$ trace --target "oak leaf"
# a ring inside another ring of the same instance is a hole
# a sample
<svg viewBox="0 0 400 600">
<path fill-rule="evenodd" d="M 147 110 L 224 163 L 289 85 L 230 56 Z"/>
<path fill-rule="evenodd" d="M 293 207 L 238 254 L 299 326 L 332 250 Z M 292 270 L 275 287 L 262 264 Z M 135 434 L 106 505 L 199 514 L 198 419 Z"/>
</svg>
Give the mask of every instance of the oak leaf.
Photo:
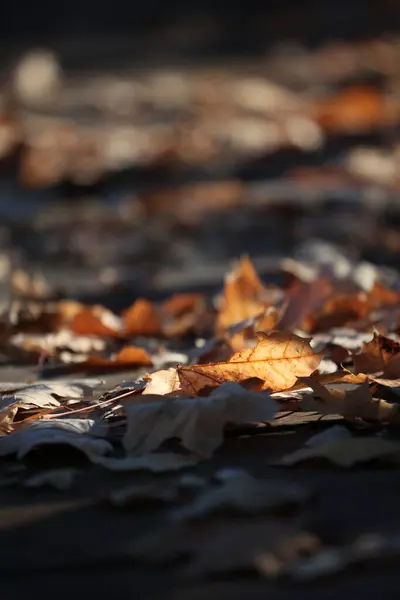
<svg viewBox="0 0 400 600">
<path fill-rule="evenodd" d="M 317 368 L 322 358 L 321 354 L 315 353 L 311 347 L 308 340 L 295 335 L 281 332 L 274 332 L 268 335 L 262 332 L 258 332 L 258 342 L 255 347 L 246 349 L 233 355 L 229 361 L 202 365 L 196 365 L 185 367 L 178 367 L 178 373 L 181 384 L 182 390 L 191 394 L 197 394 L 206 386 L 215 387 L 224 382 L 231 381 L 240 382 L 246 379 L 256 377 L 264 381 L 263 389 L 278 391 L 288 389 L 294 385 L 298 377 L 308 376 Z"/>
</svg>

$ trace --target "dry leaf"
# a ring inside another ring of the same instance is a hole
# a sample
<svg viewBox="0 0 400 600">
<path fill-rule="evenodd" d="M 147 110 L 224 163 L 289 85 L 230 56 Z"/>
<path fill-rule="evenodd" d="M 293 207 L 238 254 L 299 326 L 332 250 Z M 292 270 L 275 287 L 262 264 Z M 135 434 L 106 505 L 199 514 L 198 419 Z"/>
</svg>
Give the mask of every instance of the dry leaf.
<svg viewBox="0 0 400 600">
<path fill-rule="evenodd" d="M 85 307 L 73 317 L 69 325 L 69 327 L 73 333 L 83 336 L 89 335 L 104 336 L 118 337 L 120 333 L 121 322 L 119 318 L 107 309 L 101 306 L 94 306 L 92 307 Z"/>
<path fill-rule="evenodd" d="M 298 377 L 310 375 L 318 366 L 321 360 L 322 356 L 313 351 L 308 340 L 295 335 L 281 332 L 274 332 L 268 335 L 258 332 L 258 344 L 252 349 L 248 349 L 233 355 L 228 362 L 182 367 L 178 367 L 178 373 L 182 389 L 185 393 L 196 394 L 205 387 L 215 387 L 226 381 L 234 381 L 238 382 L 255 377 L 264 381 L 264 389 L 279 391 L 288 389 L 294 385 Z"/>
<path fill-rule="evenodd" d="M 48 485 L 58 490 L 63 491 L 70 490 L 78 473 L 78 470 L 73 468 L 61 468 L 59 469 L 51 469 L 41 472 L 26 479 L 23 485 L 27 488 L 37 488 Z"/>
<path fill-rule="evenodd" d="M 105 423 L 101 423 L 88 419 L 58 419 L 35 421 L 27 423 L 20 429 L 0 439 L 0 456 L 16 454 L 17 458 L 21 459 L 32 450 L 42 445 L 68 445 L 76 448 L 89 457 L 99 455 L 103 455 L 112 451 L 112 445 L 102 437 L 107 433 L 107 427 Z"/>
<path fill-rule="evenodd" d="M 380 92 L 371 87 L 357 86 L 353 86 L 343 91 L 336 97 L 331 98 L 320 104 L 316 107 L 316 116 L 317 122 L 329 131 L 340 131 L 357 132 L 384 124 L 386 117 L 383 97 Z"/>
<path fill-rule="evenodd" d="M 207 397 L 174 399 L 147 395 L 142 403 L 124 404 L 128 419 L 128 426 L 123 441 L 126 451 L 130 453 L 146 454 L 158 448 L 164 441 L 177 437 L 184 447 L 192 452 L 208 458 L 222 442 L 224 426 L 228 423 L 262 422 L 272 420 L 278 409 L 278 404 L 266 393 L 257 393 L 246 390 L 240 386 L 231 383 L 223 385 Z"/>
<path fill-rule="evenodd" d="M 367 463 L 378 459 L 396 463 L 400 457 L 400 443 L 376 437 L 359 437 L 357 438 L 329 441 L 326 443 L 321 443 L 314 447 L 301 449 L 283 457 L 278 463 L 279 465 L 290 466 L 313 459 L 325 459 L 337 466 L 345 468 L 351 467 L 360 463 Z"/>
<path fill-rule="evenodd" d="M 296 280 L 286 293 L 286 305 L 283 311 L 283 314 L 276 327 L 281 330 L 290 331 L 298 326 L 302 326 L 306 316 L 310 314 L 321 305 L 323 301 L 332 293 L 332 287 L 327 278 L 318 278 L 311 282 L 304 282 Z"/>
<path fill-rule="evenodd" d="M 158 336 L 162 334 L 162 324 L 158 313 L 151 303 L 144 299 L 137 299 L 131 307 L 126 310 L 123 315 L 123 334 L 128 337 L 141 336 Z"/>
<path fill-rule="evenodd" d="M 200 294 L 180 293 L 173 295 L 170 299 L 163 303 L 162 307 L 163 325 L 163 331 L 167 337 L 183 337 L 194 331 L 200 331 L 206 323 L 205 321 L 206 307 L 206 302 L 204 296 Z"/>
<path fill-rule="evenodd" d="M 340 425 L 333 425 L 325 430 L 316 434 L 307 440 L 304 446 L 311 448 L 316 448 L 322 445 L 325 445 L 329 443 L 347 440 L 353 438 L 351 431 L 345 427 Z"/>
<path fill-rule="evenodd" d="M 214 513 L 230 511 L 241 514 L 255 514 L 303 504 L 310 498 L 310 491 L 296 484 L 278 480 L 272 481 L 257 480 L 245 472 L 239 472 L 225 479 L 221 485 L 206 490 L 202 493 L 189 505 L 171 512 L 171 518 L 178 521 L 182 520 L 202 518 Z"/>
<path fill-rule="evenodd" d="M 354 389 L 346 390 L 329 389 L 324 386 L 314 377 L 309 377 L 301 380 L 310 386 L 316 394 L 316 399 L 309 396 L 304 397 L 301 402 L 301 409 L 307 411 L 313 410 L 326 414 L 336 414 L 344 416 L 346 418 L 361 418 L 367 420 L 375 420 L 385 422 L 398 422 L 398 409 L 397 405 L 390 404 L 382 400 L 373 400 L 368 381 L 366 381 Z"/>
<path fill-rule="evenodd" d="M 167 395 L 180 389 L 180 384 L 176 368 L 168 368 L 170 369 L 157 371 L 148 375 L 148 382 L 142 394 L 155 395 Z"/>
<path fill-rule="evenodd" d="M 361 353 L 353 355 L 353 360 L 356 373 L 375 373 L 386 370 L 393 371 L 389 365 L 395 356 L 400 353 L 400 344 L 392 340 L 381 335 L 374 334 L 373 339 L 369 342 L 363 344 Z"/>
<path fill-rule="evenodd" d="M 266 301 L 261 298 L 265 290 L 249 258 L 243 258 L 235 269 L 226 275 L 221 303 L 216 325 L 217 333 L 222 333 L 227 330 L 230 326 L 256 316 L 263 312 L 267 305 Z"/>
<path fill-rule="evenodd" d="M 77 365 L 85 368 L 96 368 L 117 369 L 133 367 L 140 365 L 152 365 L 152 359 L 146 350 L 142 348 L 134 346 L 124 346 L 119 352 L 109 358 L 95 355 L 89 357 L 81 363 L 80 361 Z"/>
<path fill-rule="evenodd" d="M 161 309 L 163 314 L 172 317 L 180 317 L 186 313 L 195 311 L 200 305 L 204 305 L 205 299 L 202 294 L 192 293 L 177 293 L 172 295 L 169 299 L 164 302 Z"/>
</svg>

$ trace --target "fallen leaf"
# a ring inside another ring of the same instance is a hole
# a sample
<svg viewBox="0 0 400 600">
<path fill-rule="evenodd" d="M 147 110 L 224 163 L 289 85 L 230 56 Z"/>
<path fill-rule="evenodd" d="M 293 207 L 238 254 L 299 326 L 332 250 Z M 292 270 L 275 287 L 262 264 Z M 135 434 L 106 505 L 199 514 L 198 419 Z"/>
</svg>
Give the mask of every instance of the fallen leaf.
<svg viewBox="0 0 400 600">
<path fill-rule="evenodd" d="M 283 314 L 276 326 L 279 330 L 291 331 L 296 327 L 303 327 L 303 323 L 306 316 L 310 314 L 321 305 L 324 300 L 332 293 L 332 287 L 328 279 L 320 277 L 310 282 L 305 282 L 298 280 L 293 283 L 286 293 L 286 303 L 283 310 Z"/>
<path fill-rule="evenodd" d="M 43 334 L 35 334 L 37 335 L 19 333 L 10 338 L 10 343 L 19 348 L 39 354 L 43 353 L 49 356 L 55 356 L 60 357 L 64 351 L 69 351 L 72 353 L 82 354 L 86 355 L 95 352 L 102 352 L 106 347 L 106 341 L 96 336 L 78 336 L 69 330 L 63 329 L 55 333 Z"/>
<path fill-rule="evenodd" d="M 323 356 L 314 352 L 310 346 L 309 341 L 296 335 L 279 332 L 274 332 L 268 335 L 258 332 L 258 344 L 252 349 L 246 349 L 241 352 L 234 354 L 228 362 L 182 367 L 178 367 L 178 374 L 183 391 L 194 395 L 206 386 L 215 387 L 226 381 L 234 381 L 238 382 L 255 377 L 264 381 L 264 389 L 269 389 L 273 391 L 280 391 L 293 387 L 298 377 L 310 375 L 318 366 Z"/>
<path fill-rule="evenodd" d="M 124 405 L 128 420 L 127 430 L 123 440 L 123 445 L 128 453 L 146 454 L 158 448 L 164 441 L 177 437 L 184 447 L 194 453 L 207 458 L 222 444 L 224 426 L 228 423 L 262 422 L 272 420 L 278 409 L 278 404 L 266 393 L 251 392 L 238 385 L 230 383 L 221 386 L 207 397 L 174 399 L 147 395 L 144 401 Z"/>
<path fill-rule="evenodd" d="M 107 425 L 88 419 L 57 419 L 28 422 L 19 430 L 0 438 L 0 457 L 16 453 L 17 459 L 21 459 L 32 450 L 40 446 L 49 445 L 66 445 L 74 447 L 81 451 L 88 457 L 105 454 L 112 451 L 112 445 L 102 437 L 107 433 Z"/>
<path fill-rule="evenodd" d="M 89 335 L 104 336 L 118 337 L 120 334 L 121 323 L 119 318 L 106 308 L 101 306 L 94 306 L 92 307 L 85 307 L 73 317 L 69 325 L 69 327 L 73 333 L 83 336 Z"/>
<path fill-rule="evenodd" d="M 400 353 L 400 344 L 392 340 L 381 335 L 374 334 L 373 339 L 369 342 L 363 344 L 361 353 L 352 355 L 356 373 L 375 373 L 385 370 L 391 372 L 392 370 L 389 365 L 394 357 Z"/>
<path fill-rule="evenodd" d="M 180 389 L 180 384 L 176 368 L 168 368 L 170 369 L 157 371 L 148 375 L 148 382 L 142 394 L 151 395 L 167 395 Z"/>
<path fill-rule="evenodd" d="M 205 300 L 203 294 L 191 293 L 176 293 L 163 303 L 161 310 L 163 314 L 174 317 L 179 317 L 186 313 L 197 309 L 199 305 L 204 305 Z"/>
<path fill-rule="evenodd" d="M 303 326 L 306 331 L 313 334 L 335 328 L 342 327 L 347 325 L 367 318 L 372 309 L 366 292 L 362 291 L 351 294 L 336 294 L 330 297 L 323 303 L 322 307 L 313 314 L 309 314 L 305 319 Z"/>
<path fill-rule="evenodd" d="M 26 479 L 23 484 L 25 488 L 37 488 L 48 485 L 58 490 L 63 491 L 70 490 L 78 473 L 78 470 L 73 468 L 61 468 L 59 469 L 50 469 L 31 476 Z"/>
<path fill-rule="evenodd" d="M 134 302 L 134 304 L 123 313 L 123 334 L 128 337 L 143 336 L 157 336 L 162 335 L 162 324 L 158 313 L 150 302 L 144 299 L 139 299 Z"/>
<path fill-rule="evenodd" d="M 336 442 L 346 440 L 354 438 L 352 434 L 347 428 L 340 425 L 333 425 L 325 430 L 316 434 L 309 438 L 305 444 L 306 447 L 311 448 L 316 448 L 319 446 L 324 445 L 331 442 Z"/>
<path fill-rule="evenodd" d="M 205 324 L 205 319 L 207 308 L 204 296 L 200 294 L 180 293 L 173 295 L 170 299 L 164 302 L 161 308 L 163 327 L 163 331 L 167 337 L 183 337 L 192 332 L 197 332 L 201 330 Z"/>
<path fill-rule="evenodd" d="M 132 367 L 140 365 L 152 365 L 152 359 L 146 350 L 142 348 L 134 346 L 124 346 L 120 351 L 108 358 L 94 355 L 89 357 L 85 360 L 78 363 L 79 366 L 84 367 L 102 368 L 111 369 L 118 369 Z"/>
<path fill-rule="evenodd" d="M 305 448 L 296 451 L 283 457 L 277 464 L 286 466 L 290 466 L 310 460 L 315 459 L 325 459 L 337 466 L 344 468 L 348 468 L 361 463 L 366 463 L 377 460 L 385 460 L 385 462 L 398 462 L 400 455 L 400 443 L 376 437 L 360 437 L 356 438 L 330 441 L 323 443 L 311 448 Z"/>
<path fill-rule="evenodd" d="M 231 511 L 240 514 L 254 514 L 272 511 L 290 506 L 298 506 L 310 499 L 310 491 L 296 484 L 278 480 L 266 481 L 256 479 L 245 472 L 241 472 L 232 475 L 224 480 L 221 485 L 207 489 L 196 498 L 191 504 L 175 510 L 171 513 L 171 519 L 179 521 L 206 517 L 210 514 Z"/>
<path fill-rule="evenodd" d="M 311 377 L 302 379 L 303 382 L 308 384 L 316 394 L 316 398 L 309 396 L 303 397 L 300 405 L 302 409 L 307 411 L 312 410 L 325 414 L 336 414 L 344 416 L 346 418 L 361 418 L 367 420 L 375 420 L 383 422 L 398 422 L 399 418 L 398 413 L 398 406 L 389 403 L 382 400 L 373 400 L 368 381 L 366 381 L 354 389 L 346 390 L 329 389 L 322 385 L 315 377 Z"/>
<path fill-rule="evenodd" d="M 217 333 L 222 333 L 227 330 L 230 326 L 256 316 L 263 312 L 267 305 L 266 301 L 261 298 L 265 289 L 256 272 L 249 258 L 243 258 L 235 269 L 226 275 L 219 313 L 217 319 L 216 325 Z"/>
<path fill-rule="evenodd" d="M 375 127 L 381 126 L 385 123 L 386 117 L 385 106 L 383 101 L 383 97 L 379 91 L 371 87 L 363 86 L 354 86 L 346 89 L 336 96 L 325 101 L 317 105 L 315 115 L 318 123 L 323 127 L 329 131 L 341 131 L 356 132 Z"/>
</svg>

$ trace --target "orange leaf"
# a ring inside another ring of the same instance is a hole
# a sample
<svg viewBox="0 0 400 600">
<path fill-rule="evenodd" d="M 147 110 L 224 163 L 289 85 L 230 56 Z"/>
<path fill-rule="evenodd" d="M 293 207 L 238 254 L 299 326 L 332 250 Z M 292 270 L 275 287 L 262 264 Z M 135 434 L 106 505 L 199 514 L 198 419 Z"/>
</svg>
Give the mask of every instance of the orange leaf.
<svg viewBox="0 0 400 600">
<path fill-rule="evenodd" d="M 166 315 L 174 317 L 179 317 L 186 313 L 197 309 L 199 306 L 204 304 L 204 297 L 202 294 L 194 293 L 176 293 L 163 303 L 162 308 L 162 312 Z"/>
<path fill-rule="evenodd" d="M 92 356 L 82 363 L 78 363 L 77 366 L 85 366 L 99 368 L 103 367 L 107 368 L 122 368 L 141 365 L 151 365 L 152 361 L 150 356 L 146 350 L 142 348 L 133 346 L 125 346 L 113 357 L 109 358 L 100 356 Z"/>
<path fill-rule="evenodd" d="M 127 336 L 156 336 L 162 334 L 162 327 L 160 318 L 157 311 L 150 302 L 144 299 L 137 299 L 132 306 L 125 311 L 123 316 L 124 326 L 124 334 Z"/>
<path fill-rule="evenodd" d="M 322 356 L 315 353 L 309 344 L 309 341 L 298 336 L 281 332 L 274 332 L 269 335 L 259 332 L 257 345 L 252 349 L 246 349 L 233 355 L 229 362 L 224 362 L 184 367 L 178 367 L 178 373 L 183 391 L 193 394 L 199 392 L 206 386 L 215 387 L 224 382 L 231 381 L 240 382 L 246 379 L 257 377 L 264 382 L 263 389 L 270 389 L 274 391 L 281 391 L 289 388 L 294 385 L 298 377 L 310 375 L 318 366 Z"/>
<path fill-rule="evenodd" d="M 108 336 L 119 337 L 119 324 L 112 322 L 118 318 L 116 316 L 105 308 L 101 306 L 95 306 L 91 307 L 85 307 L 73 317 L 69 327 L 76 335 L 87 335 Z"/>
<path fill-rule="evenodd" d="M 232 325 L 256 316 L 266 308 L 267 304 L 262 298 L 262 295 L 265 290 L 263 285 L 258 276 L 249 258 L 243 258 L 237 267 L 225 277 L 224 287 L 220 310 L 217 321 L 217 331 L 222 332 Z"/>
<path fill-rule="evenodd" d="M 361 86 L 354 86 L 345 90 L 335 97 L 319 104 L 316 109 L 316 118 L 320 125 L 330 131 L 358 131 L 382 125 L 388 115 L 382 96 L 377 90 L 371 87 Z"/>
</svg>

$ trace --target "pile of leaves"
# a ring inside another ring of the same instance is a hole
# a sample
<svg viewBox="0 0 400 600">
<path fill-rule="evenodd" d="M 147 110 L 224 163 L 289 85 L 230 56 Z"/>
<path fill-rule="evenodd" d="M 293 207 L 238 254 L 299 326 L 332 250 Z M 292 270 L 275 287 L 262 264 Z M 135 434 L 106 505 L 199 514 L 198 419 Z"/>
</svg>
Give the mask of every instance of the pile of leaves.
<svg viewBox="0 0 400 600">
<path fill-rule="evenodd" d="M 301 463 L 333 465 L 341 469 L 367 463 L 397 465 L 400 460 L 400 443 L 398 439 L 400 379 L 400 293 L 396 281 L 388 281 L 387 272 L 368 264 L 349 264 L 339 270 L 337 261 L 309 264 L 288 260 L 282 264 L 283 285 L 262 282 L 249 258 L 244 257 L 228 272 L 217 296 L 181 293 L 157 304 L 141 298 L 118 314 L 103 306 L 51 298 L 51 293 L 28 278 L 14 277 L 14 302 L 2 315 L 1 350 L 5 357 L 36 364 L 40 375 L 36 382 L 2 383 L 0 399 L 0 456 L 15 456 L 21 462 L 35 450 L 50 455 L 60 446 L 74 448 L 95 465 L 114 471 L 173 472 L 212 460 L 227 438 L 274 433 L 285 418 L 308 420 L 329 418 L 323 429 L 318 429 L 303 447 L 279 457 L 264 456 L 266 465 L 292 468 Z M 216 471 L 210 479 L 194 471 L 136 484 L 113 491 L 107 499 L 116 507 L 163 507 L 168 510 L 165 528 L 122 550 L 135 560 L 161 563 L 187 556 L 182 573 L 187 577 L 249 569 L 270 578 L 280 576 L 301 580 L 322 576 L 360 562 L 398 552 L 395 538 L 354 539 L 338 548 L 330 546 L 302 519 L 302 507 L 313 499 L 314 491 L 287 480 L 261 480 L 237 468 Z M 27 488 L 49 485 L 64 491 L 75 484 L 76 468 L 54 468 L 22 480 Z M 106 390 L 99 374 L 123 372 L 120 383 Z M 236 514 L 234 525 L 229 514 Z M 53 372 L 64 377 L 51 378 Z"/>
<path fill-rule="evenodd" d="M 328 265 L 309 267 L 290 261 L 286 264 L 287 283 L 283 286 L 263 284 L 249 258 L 243 258 L 226 276 L 221 294 L 210 298 L 197 294 L 176 294 L 159 305 L 140 298 L 119 315 L 100 305 L 90 306 L 67 300 L 49 300 L 32 285 L 2 316 L 2 355 L 37 364 L 43 376 L 56 371 L 70 378 L 59 383 L 44 380 L 24 385 L 5 385 L 2 393 L 0 454 L 16 453 L 21 457 L 36 444 L 69 440 L 81 448 L 92 459 L 118 469 L 145 465 L 147 458 L 152 469 L 162 469 L 163 454 L 152 455 L 173 439 L 179 439 L 184 458 L 180 454 L 177 462 L 207 459 L 222 444 L 225 430 L 240 425 L 271 423 L 284 411 L 302 411 L 338 415 L 360 430 L 369 423 L 396 426 L 399 420 L 397 400 L 400 386 L 399 291 L 383 282 L 379 269 L 366 265 L 338 274 Z M 75 373 L 96 374 L 119 370 L 139 373 L 136 377 L 100 394 L 101 380 L 71 379 Z M 397 446 L 380 437 L 373 442 L 376 454 L 397 455 Z M 326 458 L 341 465 L 364 459 L 351 452 L 342 457 L 330 448 Z M 319 447 L 294 457 L 284 459 L 286 464 L 326 452 Z M 349 443 L 364 449 L 368 460 L 371 446 L 364 439 L 352 438 Z M 113 442 L 123 444 L 124 457 L 114 458 Z"/>
</svg>

